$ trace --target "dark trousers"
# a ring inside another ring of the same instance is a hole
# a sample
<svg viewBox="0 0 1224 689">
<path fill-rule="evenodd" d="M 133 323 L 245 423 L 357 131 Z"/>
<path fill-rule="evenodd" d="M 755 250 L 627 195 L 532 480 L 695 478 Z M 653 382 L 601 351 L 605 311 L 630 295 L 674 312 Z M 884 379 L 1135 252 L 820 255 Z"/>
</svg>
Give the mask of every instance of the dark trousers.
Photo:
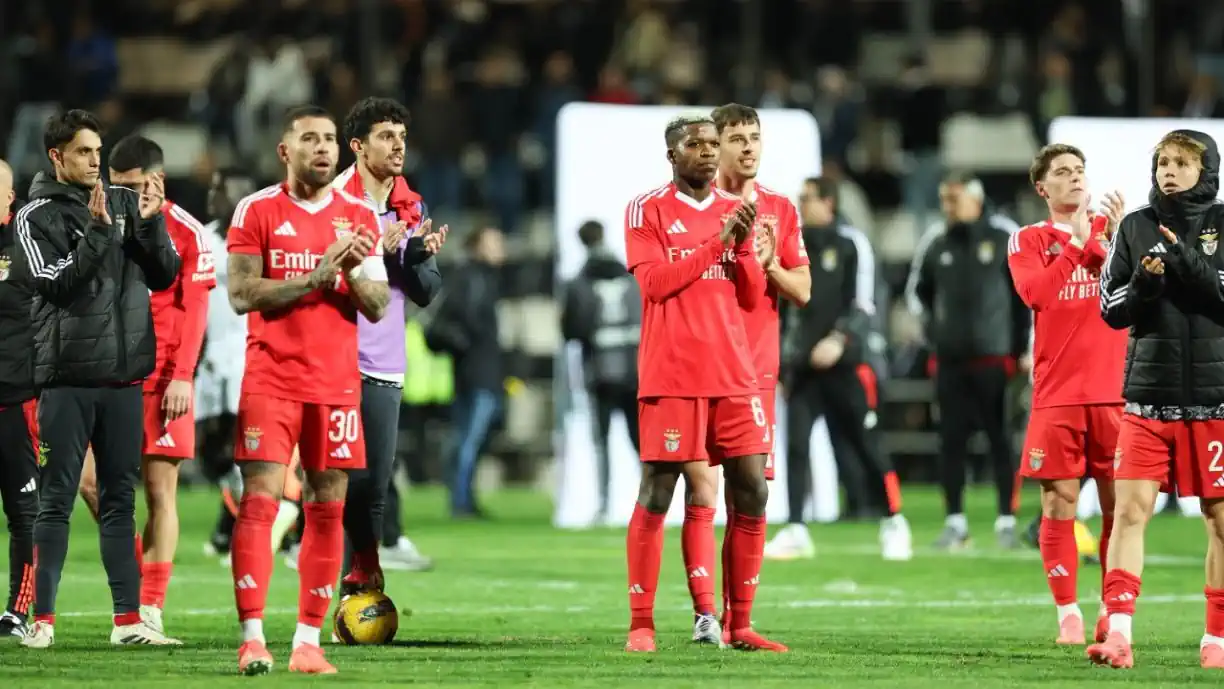
<svg viewBox="0 0 1224 689">
<path fill-rule="evenodd" d="M 448 466 L 451 473 L 451 502 L 452 512 L 457 515 L 471 515 L 479 513 L 474 493 L 474 482 L 477 460 L 499 411 L 501 403 L 501 391 L 477 388 L 457 391 L 452 407 L 453 439 Z"/>
<path fill-rule="evenodd" d="M 39 404 L 40 436 L 45 449 L 39 512 L 33 532 L 38 555 L 35 583 L 35 615 L 54 613 L 57 591 L 67 553 L 70 518 L 77 495 L 86 448 L 92 446 L 97 472 L 101 554 L 116 614 L 139 611 L 140 571 L 136 560 L 134 510 L 143 446 L 143 402 L 141 385 L 107 388 L 53 388 L 42 391 Z"/>
<path fill-rule="evenodd" d="M 1011 515 L 1013 511 L 1016 468 L 1006 430 L 1006 398 L 1008 375 L 1003 365 L 987 364 L 946 364 L 941 361 L 936 374 L 936 396 L 939 407 L 939 431 L 942 460 L 942 482 L 947 514 L 962 514 L 969 441 L 974 431 L 982 430 L 987 437 L 989 457 L 993 470 L 997 493 L 998 515 Z"/>
<path fill-rule="evenodd" d="M 810 446 L 810 429 L 819 418 L 825 417 L 835 449 L 834 456 L 840 478 L 846 493 L 847 513 L 861 512 L 872 504 L 889 505 L 886 495 L 886 479 L 894 472 L 891 460 L 884 454 L 877 428 L 875 412 L 869 403 L 867 392 L 853 366 L 840 365 L 826 371 L 814 372 L 798 377 L 787 391 L 787 477 L 789 518 L 791 523 L 803 523 L 803 508 L 812 489 Z"/>
<path fill-rule="evenodd" d="M 608 445 L 608 437 L 613 414 L 619 410 L 624 416 L 634 448 L 640 452 L 640 438 L 639 433 L 637 391 L 635 386 L 611 385 L 594 385 L 589 391 L 595 414 L 595 439 L 599 486 L 599 515 L 607 515 L 610 475 L 610 459 Z"/>
<path fill-rule="evenodd" d="M 389 483 L 383 515 L 381 538 L 382 545 L 386 547 L 395 547 L 403 533 L 402 517 L 400 495 L 393 479 Z M 394 477 L 394 469 L 391 476 Z"/>
<path fill-rule="evenodd" d="M 362 383 L 361 413 L 366 453 L 366 468 L 350 472 L 345 506 L 344 523 L 346 535 L 346 571 L 350 567 L 352 551 L 369 551 L 377 548 L 382 539 L 387 498 L 395 465 L 399 412 L 403 389 L 397 385 L 367 378 Z"/>
<path fill-rule="evenodd" d="M 38 511 L 39 482 L 37 420 L 35 416 L 36 400 L 31 400 L 26 403 L 0 408 L 0 492 L 9 534 L 9 594 L 5 609 L 24 619 L 27 615 L 33 596 L 34 554 L 34 526 Z"/>
</svg>

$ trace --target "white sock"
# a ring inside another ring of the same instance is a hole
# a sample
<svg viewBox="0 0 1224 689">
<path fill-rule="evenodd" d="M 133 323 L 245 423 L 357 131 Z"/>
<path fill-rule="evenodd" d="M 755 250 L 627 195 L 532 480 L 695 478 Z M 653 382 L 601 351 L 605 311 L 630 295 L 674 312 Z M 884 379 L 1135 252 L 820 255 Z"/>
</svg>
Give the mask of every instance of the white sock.
<svg viewBox="0 0 1224 689">
<path fill-rule="evenodd" d="M 252 618 L 241 622 L 243 642 L 254 641 L 265 642 L 262 619 L 258 618 Z"/>
<path fill-rule="evenodd" d="M 968 531 L 968 525 L 966 516 L 962 513 L 947 515 L 945 522 L 946 526 L 951 527 L 960 534 L 966 534 Z"/>
<path fill-rule="evenodd" d="M 1119 632 L 1129 643 L 1132 639 L 1132 616 L 1127 614 L 1116 613 L 1109 615 L 1109 632 Z"/>
<path fill-rule="evenodd" d="M 321 628 L 315 627 L 298 622 L 292 643 L 292 648 L 296 649 L 300 646 L 306 644 L 316 646 L 321 646 Z"/>
<path fill-rule="evenodd" d="M 1103 600 L 1099 603 L 1098 617 L 1107 617 L 1108 613 L 1107 608 Z"/>
<path fill-rule="evenodd" d="M 1065 605 L 1057 605 L 1056 609 L 1060 625 L 1068 616 L 1074 616 L 1082 618 L 1082 613 L 1077 603 Z"/>
<path fill-rule="evenodd" d="M 1224 647 L 1224 637 L 1221 637 L 1208 634 L 1204 634 L 1200 643 L 1200 648 L 1204 647 L 1211 644 L 1214 644 L 1218 646 Z"/>
<path fill-rule="evenodd" d="M 1006 529 L 1014 529 L 1016 525 L 1016 517 L 1013 515 L 1001 515 L 997 517 L 994 528 L 996 532 Z"/>
</svg>

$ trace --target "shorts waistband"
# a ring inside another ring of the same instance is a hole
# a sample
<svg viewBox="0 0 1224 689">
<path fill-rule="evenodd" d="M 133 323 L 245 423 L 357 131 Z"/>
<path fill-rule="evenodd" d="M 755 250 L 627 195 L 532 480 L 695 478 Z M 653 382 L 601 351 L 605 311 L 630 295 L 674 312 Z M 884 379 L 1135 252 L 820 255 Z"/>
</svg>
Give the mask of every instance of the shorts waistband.
<svg viewBox="0 0 1224 689">
<path fill-rule="evenodd" d="M 400 390 L 402 389 L 402 385 L 395 382 L 381 379 L 362 374 L 361 377 L 363 384 L 369 384 L 377 387 L 390 388 Z"/>
</svg>

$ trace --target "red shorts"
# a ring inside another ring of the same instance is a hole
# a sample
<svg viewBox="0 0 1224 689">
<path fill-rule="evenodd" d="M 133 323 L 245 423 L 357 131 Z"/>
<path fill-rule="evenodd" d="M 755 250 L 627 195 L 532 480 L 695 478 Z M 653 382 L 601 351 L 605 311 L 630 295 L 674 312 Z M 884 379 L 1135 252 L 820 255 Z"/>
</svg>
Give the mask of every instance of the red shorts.
<svg viewBox="0 0 1224 689">
<path fill-rule="evenodd" d="M 1209 499 L 1224 498 L 1224 420 L 1190 421 L 1156 421 L 1125 413 L 1122 420 L 1114 466 L 1116 480 L 1144 480 L 1162 483 L 1162 491 L 1171 492 L 1175 488 L 1179 496 Z"/>
<path fill-rule="evenodd" d="M 763 405 L 758 395 L 716 398 L 648 398 L 638 400 L 641 447 L 641 459 L 645 461 L 674 462 L 707 461 L 769 453 L 772 435 Z"/>
<path fill-rule="evenodd" d="M 1019 473 L 1024 477 L 1049 480 L 1078 479 L 1087 476 L 1100 480 L 1113 479 L 1113 464 L 1118 442 L 1119 427 L 1123 415 L 1121 406 L 1105 405 L 1087 405 L 1042 408 L 1031 411 Z"/>
<path fill-rule="evenodd" d="M 187 413 L 169 423 L 165 423 L 165 414 L 162 408 L 164 390 L 160 392 L 144 392 L 143 399 L 144 455 L 181 459 L 193 459 L 195 452 L 195 431 L 194 402 L 190 400 Z"/>
<path fill-rule="evenodd" d="M 774 480 L 776 473 L 777 419 L 777 411 L 776 407 L 777 395 L 776 387 L 762 389 L 760 397 L 762 405 L 764 410 L 769 437 L 769 448 L 765 468 L 765 478 L 770 481 Z"/>
<path fill-rule="evenodd" d="M 335 406 L 299 402 L 261 394 L 244 394 L 240 397 L 236 425 L 238 434 L 235 445 L 235 458 L 239 461 L 263 461 L 289 465 L 295 445 L 299 448 L 301 466 L 308 471 L 320 471 L 328 469 L 363 469 L 366 465 L 365 444 L 358 405 Z"/>
</svg>

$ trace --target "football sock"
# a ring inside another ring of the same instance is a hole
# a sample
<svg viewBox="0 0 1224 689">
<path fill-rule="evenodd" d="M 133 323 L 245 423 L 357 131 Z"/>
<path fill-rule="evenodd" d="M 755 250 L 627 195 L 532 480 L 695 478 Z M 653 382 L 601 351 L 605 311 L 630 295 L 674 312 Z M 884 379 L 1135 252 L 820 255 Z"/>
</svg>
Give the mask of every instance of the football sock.
<svg viewBox="0 0 1224 689">
<path fill-rule="evenodd" d="M 1104 578 L 1108 571 L 1108 554 L 1110 539 L 1114 521 L 1112 516 L 1107 515 L 1102 518 L 1102 527 L 1098 545 L 1098 553 L 1100 561 L 1102 576 L 1102 582 L 1104 582 Z"/>
<path fill-rule="evenodd" d="M 730 527 L 734 520 L 734 513 L 728 503 L 727 510 L 727 517 L 721 547 L 720 595 L 722 606 L 722 626 L 727 629 L 731 620 L 730 613 L 730 582 L 729 573 L 731 533 Z"/>
<path fill-rule="evenodd" d="M 273 522 L 277 512 L 277 501 L 269 495 L 247 493 L 242 497 L 231 543 L 232 567 L 238 616 L 240 622 L 263 617 L 273 565 L 273 554 L 268 547 Z M 259 637 L 246 637 L 244 624 L 244 639 L 262 638 L 262 631 Z"/>
<path fill-rule="evenodd" d="M 1207 587 L 1204 590 L 1206 601 L 1206 612 L 1205 635 L 1202 644 L 1213 643 L 1224 646 L 1224 589 Z"/>
<path fill-rule="evenodd" d="M 172 574 L 173 562 L 146 562 L 142 564 L 141 577 L 140 604 L 159 608 L 163 608 L 169 582 Z"/>
<path fill-rule="evenodd" d="M 968 533 L 968 526 L 967 517 L 962 513 L 958 512 L 949 514 L 945 520 L 945 525 L 954 529 L 959 534 L 963 535 Z"/>
<path fill-rule="evenodd" d="M 304 507 L 307 517 L 299 555 L 299 623 L 321 629 L 334 593 L 334 583 L 339 577 L 344 545 L 343 518 L 344 501 L 322 502 L 307 502 Z"/>
<path fill-rule="evenodd" d="M 642 628 L 654 629 L 653 613 L 663 547 L 663 530 L 665 515 L 648 512 L 642 505 L 636 504 L 628 529 L 626 545 L 631 618 L 630 631 Z"/>
<path fill-rule="evenodd" d="M 715 569 L 715 545 L 714 526 L 715 508 L 690 505 L 685 508 L 682 530 L 682 553 L 689 591 L 693 602 L 695 613 L 701 615 L 714 614 L 714 580 L 712 575 Z"/>
<path fill-rule="evenodd" d="M 751 626 L 751 613 L 762 565 L 765 540 L 765 517 L 736 514 L 731 526 L 730 581 L 730 592 L 731 610 L 734 617 L 734 629 L 744 629 Z"/>
<path fill-rule="evenodd" d="M 116 626 L 126 626 L 141 623 L 141 617 L 139 612 L 125 612 L 123 613 L 115 613 L 113 616 L 113 624 Z"/>
<path fill-rule="evenodd" d="M 1075 519 L 1044 518 L 1039 526 L 1039 548 L 1049 588 L 1056 604 L 1061 608 L 1065 606 L 1075 606 L 1077 598 L 1078 553 L 1075 540 Z M 1060 620 L 1065 616 L 1060 609 Z"/>
<path fill-rule="evenodd" d="M 887 515 L 890 517 L 900 513 L 902 509 L 902 499 L 899 481 L 895 471 L 888 471 L 884 476 L 884 490 L 886 499 Z"/>
<path fill-rule="evenodd" d="M 1140 594 L 1141 578 L 1122 569 L 1110 569 L 1104 578 L 1103 595 L 1109 616 L 1110 631 L 1121 633 L 1128 642 L 1131 640 L 1132 623 L 1136 602 Z"/>
<path fill-rule="evenodd" d="M 292 648 L 295 649 L 302 645 L 306 645 L 321 646 L 321 628 L 300 622 L 297 625 L 292 642 Z"/>
</svg>

